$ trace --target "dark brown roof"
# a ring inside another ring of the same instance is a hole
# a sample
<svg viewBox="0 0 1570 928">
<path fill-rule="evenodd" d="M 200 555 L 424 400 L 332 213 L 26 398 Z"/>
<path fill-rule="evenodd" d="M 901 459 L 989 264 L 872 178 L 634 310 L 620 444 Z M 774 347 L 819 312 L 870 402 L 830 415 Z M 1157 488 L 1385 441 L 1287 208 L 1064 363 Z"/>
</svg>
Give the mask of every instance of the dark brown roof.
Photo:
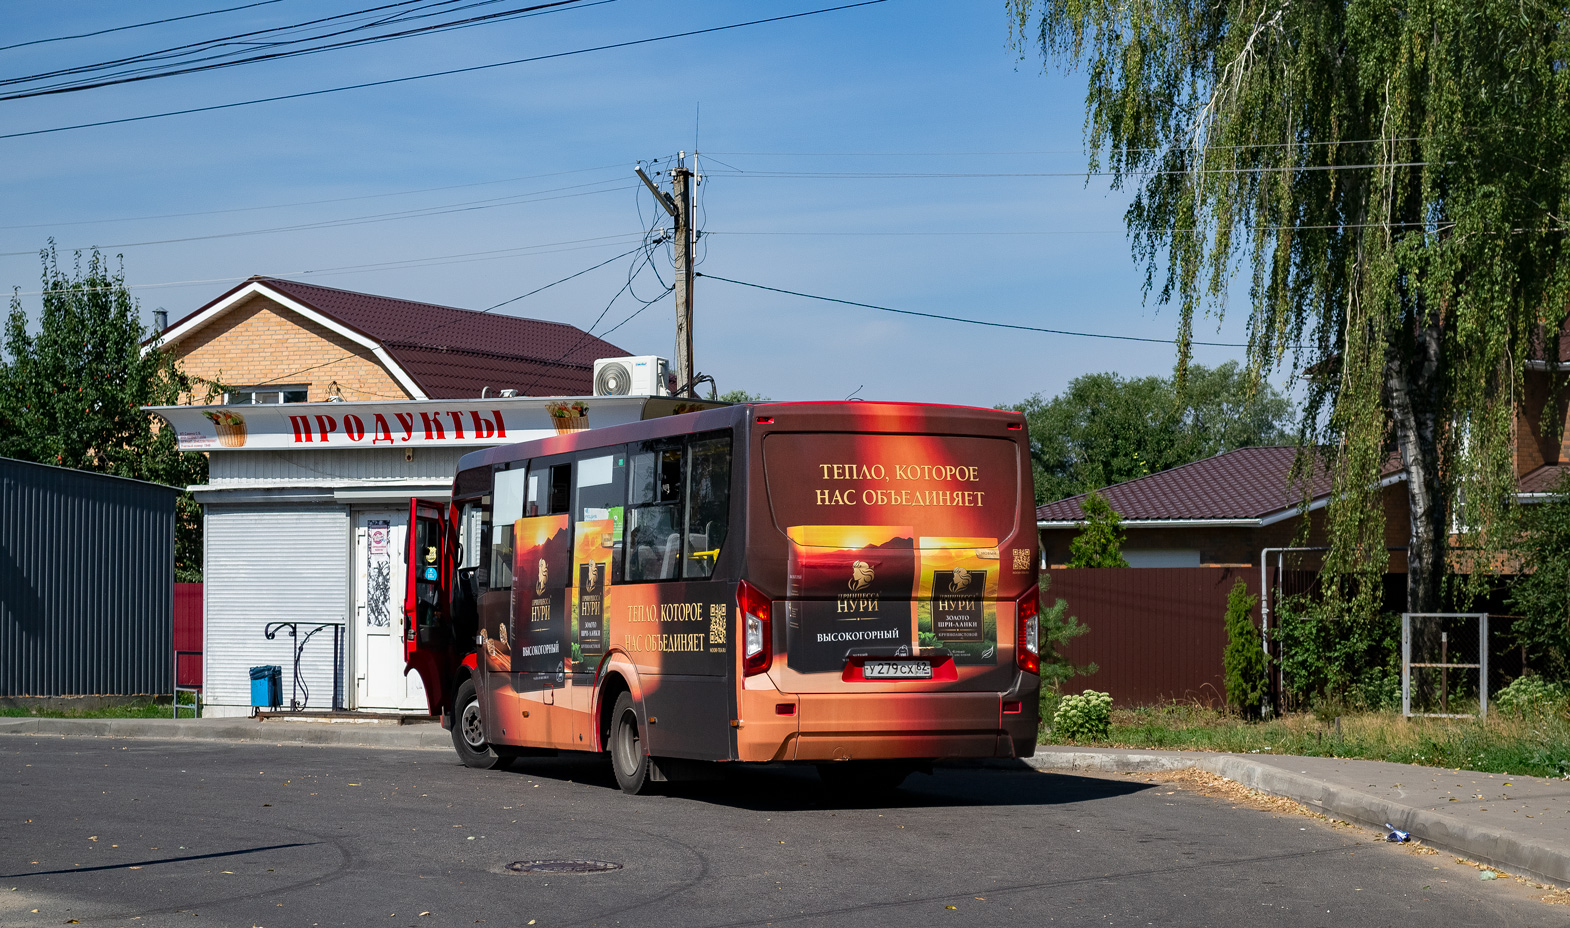
<svg viewBox="0 0 1570 928">
<path fill-rule="evenodd" d="M 568 324 L 456 308 L 319 286 L 275 278 L 255 277 L 240 286 L 258 282 L 320 312 L 380 343 L 430 398 L 477 398 L 487 386 L 492 394 L 504 388 L 517 389 L 522 396 L 591 395 L 593 361 L 599 358 L 627 356 L 628 352 Z"/>
<path fill-rule="evenodd" d="M 1519 491 L 1523 493 L 1548 493 L 1553 492 L 1557 489 L 1560 479 L 1566 472 L 1570 472 L 1570 465 L 1560 464 L 1547 464 L 1539 467 L 1519 477 Z"/>
<path fill-rule="evenodd" d="M 478 397 L 483 389 L 516 388 L 523 396 L 586 395 L 592 393 L 592 367 L 597 358 L 626 356 L 628 352 L 568 324 L 456 308 L 373 295 L 272 278 L 259 278 L 262 282 L 380 341 L 388 352 L 432 398 Z"/>
<path fill-rule="evenodd" d="M 1098 492 L 1126 520 L 1219 519 L 1257 519 L 1295 507 L 1303 499 L 1302 486 L 1290 484 L 1292 465 L 1298 449 L 1287 446 L 1242 448 L 1102 489 Z M 1041 505 L 1037 510 L 1038 521 L 1078 521 L 1084 518 L 1081 506 L 1085 494 Z M 1315 473 L 1311 489 L 1312 498 L 1326 494 L 1331 486 L 1322 468 Z M 1393 458 L 1384 471 L 1386 476 L 1400 471 L 1399 461 Z"/>
</svg>

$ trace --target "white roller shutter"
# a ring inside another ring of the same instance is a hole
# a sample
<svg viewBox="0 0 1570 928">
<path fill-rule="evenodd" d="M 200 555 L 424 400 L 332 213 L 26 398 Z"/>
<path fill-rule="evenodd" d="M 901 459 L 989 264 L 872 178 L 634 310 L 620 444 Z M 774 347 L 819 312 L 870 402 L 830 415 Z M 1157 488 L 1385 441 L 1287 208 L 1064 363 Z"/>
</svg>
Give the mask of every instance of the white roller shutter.
<svg viewBox="0 0 1570 928">
<path fill-rule="evenodd" d="M 204 700 L 214 715 L 243 714 L 251 705 L 249 667 L 274 663 L 282 668 L 281 692 L 284 708 L 291 702 L 294 643 L 285 629 L 267 641 L 263 629 L 273 622 L 299 622 L 301 639 L 315 623 L 345 623 L 349 579 L 349 516 L 347 506 L 303 506 L 296 504 L 277 508 L 210 505 L 206 506 Z M 331 709 L 334 684 L 334 629 L 317 632 L 302 649 L 301 677 L 308 689 L 309 709 Z M 348 646 L 340 630 L 339 652 Z"/>
</svg>

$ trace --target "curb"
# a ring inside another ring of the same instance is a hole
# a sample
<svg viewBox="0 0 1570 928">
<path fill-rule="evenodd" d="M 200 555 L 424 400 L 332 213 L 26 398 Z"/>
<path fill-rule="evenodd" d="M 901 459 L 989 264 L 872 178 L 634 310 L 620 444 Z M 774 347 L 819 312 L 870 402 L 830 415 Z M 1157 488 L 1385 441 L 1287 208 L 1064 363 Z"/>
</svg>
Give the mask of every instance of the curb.
<svg viewBox="0 0 1570 928">
<path fill-rule="evenodd" d="M 122 738 L 137 739 L 344 746 L 423 750 L 452 750 L 451 734 L 437 725 L 407 726 L 386 726 L 372 722 L 350 723 L 330 723 L 281 720 L 264 722 L 247 719 L 83 719 L 23 718 L 19 719 L 0 719 L 0 734 Z"/>
<path fill-rule="evenodd" d="M 1093 773 L 1158 773 L 1195 767 L 1267 794 L 1289 799 L 1344 820 L 1381 829 L 1388 823 L 1435 848 L 1455 853 L 1484 864 L 1563 888 L 1570 887 L 1570 849 L 1512 832 L 1488 828 L 1439 812 L 1413 807 L 1235 755 L 1219 754 L 1106 753 L 1063 751 L 1039 752 L 1024 761 L 1033 769 L 1044 772 Z"/>
</svg>

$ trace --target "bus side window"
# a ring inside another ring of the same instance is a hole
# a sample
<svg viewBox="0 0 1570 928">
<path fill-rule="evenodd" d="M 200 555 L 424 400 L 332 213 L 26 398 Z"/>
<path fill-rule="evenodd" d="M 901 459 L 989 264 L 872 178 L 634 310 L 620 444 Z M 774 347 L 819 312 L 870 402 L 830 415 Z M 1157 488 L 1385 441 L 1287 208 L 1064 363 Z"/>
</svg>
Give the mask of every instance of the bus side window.
<svg viewBox="0 0 1570 928">
<path fill-rule="evenodd" d="M 619 530 L 624 523 L 625 493 L 626 455 L 621 447 L 597 449 L 577 460 L 576 498 L 572 518 L 574 522 L 611 520 Z M 619 531 L 615 531 L 602 540 L 611 555 L 611 577 L 620 577 L 622 563 Z"/>
<path fill-rule="evenodd" d="M 626 517 L 626 539 L 624 559 L 625 578 L 630 581 L 674 580 L 680 576 L 682 517 L 680 501 L 683 484 L 683 449 L 679 446 L 655 447 L 650 443 L 631 455 L 633 480 Z"/>
<path fill-rule="evenodd" d="M 727 436 L 694 440 L 689 448 L 689 489 L 687 500 L 685 545 L 683 562 L 685 577 L 690 579 L 711 577 L 728 530 L 730 486 L 731 439 Z"/>
<path fill-rule="evenodd" d="M 511 589 L 513 581 L 515 523 L 523 514 L 526 468 L 520 464 L 508 470 L 496 471 L 494 477 L 489 579 L 488 588 L 492 590 Z"/>
</svg>

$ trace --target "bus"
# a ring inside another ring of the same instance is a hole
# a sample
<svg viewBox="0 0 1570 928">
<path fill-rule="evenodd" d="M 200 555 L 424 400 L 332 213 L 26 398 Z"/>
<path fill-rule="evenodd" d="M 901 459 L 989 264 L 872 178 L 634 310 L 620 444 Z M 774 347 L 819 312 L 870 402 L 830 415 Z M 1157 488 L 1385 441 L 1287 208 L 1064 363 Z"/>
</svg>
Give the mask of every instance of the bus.
<svg viewBox="0 0 1570 928">
<path fill-rule="evenodd" d="M 571 750 L 608 754 L 619 787 L 631 793 L 718 769 L 712 762 L 814 764 L 827 784 L 889 789 L 941 759 L 1029 757 L 1037 741 L 1039 687 L 1038 556 L 1032 470 L 1023 415 L 1015 412 L 953 406 L 852 401 L 739 404 L 493 448 L 461 457 L 449 502 L 412 500 L 404 626 L 406 670 L 421 674 L 431 714 L 440 716 L 462 761 L 471 767 L 499 768 L 522 756 Z"/>
</svg>

